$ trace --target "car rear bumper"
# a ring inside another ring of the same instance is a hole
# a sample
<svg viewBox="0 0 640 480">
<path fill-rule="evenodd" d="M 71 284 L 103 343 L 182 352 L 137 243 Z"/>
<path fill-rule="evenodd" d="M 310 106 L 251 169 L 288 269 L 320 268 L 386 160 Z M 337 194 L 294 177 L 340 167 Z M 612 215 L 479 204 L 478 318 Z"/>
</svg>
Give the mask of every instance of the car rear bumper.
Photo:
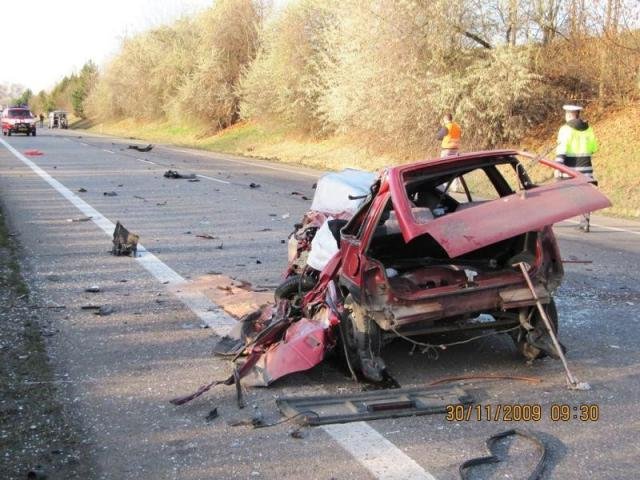
<svg viewBox="0 0 640 480">
<path fill-rule="evenodd" d="M 478 289 L 470 288 L 452 295 L 443 296 L 419 301 L 405 302 L 401 301 L 388 303 L 384 309 L 371 315 L 383 330 L 388 331 L 397 328 L 402 328 L 422 323 L 426 326 L 438 320 L 450 319 L 453 321 L 469 315 L 511 310 L 535 305 L 535 300 L 530 290 L 525 285 L 514 285 L 501 288 Z M 536 294 L 542 303 L 548 303 L 553 295 L 541 284 L 536 284 Z"/>
</svg>

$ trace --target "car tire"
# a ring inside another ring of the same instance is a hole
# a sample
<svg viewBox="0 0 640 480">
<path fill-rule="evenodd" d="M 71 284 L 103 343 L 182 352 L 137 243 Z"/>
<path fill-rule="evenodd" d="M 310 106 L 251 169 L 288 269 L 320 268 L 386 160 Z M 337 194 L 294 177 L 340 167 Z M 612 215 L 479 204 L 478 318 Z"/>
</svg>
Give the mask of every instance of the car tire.
<svg viewBox="0 0 640 480">
<path fill-rule="evenodd" d="M 385 366 L 381 354 L 383 344 L 382 331 L 377 323 L 367 315 L 363 308 L 358 305 L 350 294 L 344 300 L 345 314 L 340 325 L 340 354 L 344 359 L 350 369 L 361 375 L 366 379 L 375 382 L 382 382 L 385 378 Z"/>
<path fill-rule="evenodd" d="M 522 327 L 511 334 L 513 340 L 518 350 L 522 356 L 528 360 L 533 360 L 542 358 L 547 355 L 544 351 L 530 344 L 526 339 L 527 331 Z M 558 334 L 558 314 L 555 302 L 552 298 L 549 303 L 544 305 L 545 311 L 552 325 L 554 333 Z M 532 306 L 533 314 L 530 322 L 534 329 L 541 328 L 546 332 L 546 327 L 542 318 L 536 306 Z"/>
<path fill-rule="evenodd" d="M 35 138 L 36 134 L 36 130 L 34 129 L 32 133 L 32 137 L 33 135 Z"/>
<path fill-rule="evenodd" d="M 316 280 L 306 275 L 293 275 L 284 280 L 275 290 L 274 295 L 276 303 L 280 300 L 286 299 L 296 303 L 296 297 L 303 295 L 313 289 L 316 283 Z"/>
</svg>

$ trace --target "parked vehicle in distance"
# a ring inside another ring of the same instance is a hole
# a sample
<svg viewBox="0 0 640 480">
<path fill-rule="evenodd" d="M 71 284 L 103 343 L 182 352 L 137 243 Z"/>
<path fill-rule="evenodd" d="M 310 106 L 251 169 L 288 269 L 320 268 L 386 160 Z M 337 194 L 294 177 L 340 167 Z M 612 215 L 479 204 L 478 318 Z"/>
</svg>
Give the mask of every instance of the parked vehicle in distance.
<svg viewBox="0 0 640 480">
<path fill-rule="evenodd" d="M 36 117 L 33 115 L 28 107 L 8 107 L 2 111 L 1 120 L 2 131 L 3 135 L 10 136 L 14 133 L 24 133 L 28 136 L 29 135 L 36 136 Z"/>
<path fill-rule="evenodd" d="M 68 127 L 67 112 L 62 110 L 57 110 L 49 113 L 48 124 L 48 128 L 56 128 L 67 129 Z"/>
</svg>

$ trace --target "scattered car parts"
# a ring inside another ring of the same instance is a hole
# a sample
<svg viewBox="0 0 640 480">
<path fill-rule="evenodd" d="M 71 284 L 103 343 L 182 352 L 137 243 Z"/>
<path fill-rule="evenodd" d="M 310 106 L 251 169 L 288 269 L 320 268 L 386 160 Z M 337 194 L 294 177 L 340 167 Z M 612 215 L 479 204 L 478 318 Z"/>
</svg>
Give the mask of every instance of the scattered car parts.
<svg viewBox="0 0 640 480">
<path fill-rule="evenodd" d="M 152 144 L 149 144 L 145 146 L 137 145 L 130 145 L 129 144 L 128 149 L 132 149 L 136 150 L 140 152 L 148 152 L 152 150 L 153 146 Z"/>
<path fill-rule="evenodd" d="M 136 256 L 139 236 L 130 232 L 118 221 L 114 230 L 112 242 L 113 244 L 111 253 L 117 256 L 126 255 Z"/>
<path fill-rule="evenodd" d="M 162 175 L 166 178 L 177 179 L 190 179 L 192 180 L 197 179 L 195 174 L 180 174 L 178 171 L 174 170 L 168 170 Z"/>
<path fill-rule="evenodd" d="M 330 424 L 424 415 L 446 412 L 447 405 L 466 405 L 473 402 L 472 397 L 464 390 L 458 387 L 429 387 L 425 388 L 381 390 L 344 395 L 328 395 L 308 397 L 284 397 L 277 399 L 276 403 L 282 414 L 289 418 L 300 416 L 306 424 L 313 426 Z"/>
<path fill-rule="evenodd" d="M 493 447 L 498 441 L 511 436 L 520 436 L 530 441 L 535 445 L 538 452 L 538 459 L 533 471 L 527 476 L 527 480 L 538 480 L 541 476 L 544 469 L 547 456 L 546 446 L 542 440 L 530 431 L 518 429 L 512 429 L 501 433 L 495 434 L 486 440 L 486 446 L 489 456 L 480 457 L 468 460 L 462 463 L 459 467 L 459 473 L 461 480 L 467 480 L 469 476 L 468 472 L 470 468 L 480 465 L 498 463 L 502 461 L 493 452 Z"/>
</svg>

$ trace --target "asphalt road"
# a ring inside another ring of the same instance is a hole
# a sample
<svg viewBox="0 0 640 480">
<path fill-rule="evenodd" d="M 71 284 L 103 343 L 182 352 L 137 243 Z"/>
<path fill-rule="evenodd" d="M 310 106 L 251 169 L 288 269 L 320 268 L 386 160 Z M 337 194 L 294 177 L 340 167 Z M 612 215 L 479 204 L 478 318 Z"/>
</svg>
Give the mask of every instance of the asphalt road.
<svg viewBox="0 0 640 480">
<path fill-rule="evenodd" d="M 212 378 L 223 378 L 231 371 L 227 363 L 212 357 L 213 330 L 201 328 L 205 313 L 161 275 L 195 281 L 217 272 L 267 288 L 277 284 L 286 261 L 286 245 L 282 243 L 308 206 L 319 171 L 256 160 L 158 146 L 146 154 L 126 148 L 132 141 L 41 129 L 38 137 L 3 137 L 19 154 L 36 148 L 43 156 L 25 157 L 56 181 L 47 182 L 4 145 L 0 145 L 0 194 L 11 226 L 23 248 L 26 275 L 40 305 L 47 308 L 49 325 L 58 333 L 46 340 L 64 402 L 82 432 L 93 478 L 221 479 L 268 478 L 355 479 L 456 478 L 460 462 L 485 454 L 484 440 L 491 435 L 514 427 L 530 429 L 543 438 L 550 452 L 544 478 L 638 479 L 640 366 L 640 272 L 640 224 L 596 216 L 592 234 L 579 233 L 569 221 L 556 226 L 564 259 L 593 262 L 565 264 L 566 279 L 557 296 L 561 337 L 575 375 L 592 385 L 590 392 L 566 390 L 561 363 L 547 358 L 529 366 L 518 356 L 509 338 L 493 337 L 446 350 L 436 360 L 414 352 L 399 340 L 388 347 L 384 356 L 392 375 L 403 387 L 420 386 L 445 377 L 480 375 L 516 375 L 542 378 L 539 384 L 510 381 L 473 381 L 465 385 L 481 405 L 541 404 L 541 422 L 447 421 L 443 415 L 383 420 L 331 429 L 306 429 L 302 440 L 290 437 L 291 424 L 262 429 L 229 426 L 229 421 L 260 411 L 267 422 L 280 419 L 273 398 L 279 395 L 358 391 L 352 382 L 331 365 L 321 365 L 306 374 L 296 374 L 266 389 L 249 389 L 247 409 L 237 410 L 233 388 L 219 388 L 183 407 L 169 405 L 168 398 L 189 392 Z M 118 220 L 138 234 L 156 266 L 108 254 L 110 239 L 98 221 L 71 221 L 84 216 L 70 198 L 79 198 L 104 217 L 103 226 Z M 500 444 L 505 462 L 475 470 L 471 478 L 522 478 L 533 463 L 533 448 L 521 439 Z M 595 421 L 552 421 L 553 404 L 574 407 L 597 404 L 600 417 Z M 109 316 L 96 316 L 80 307 L 89 304 L 109 304 L 116 310 Z M 199 182 L 163 178 L 168 168 L 199 175 Z M 208 423 L 204 418 L 216 406 L 220 417 Z M 100 293 L 85 293 L 89 285 L 100 285 Z M 200 239 L 199 234 L 215 236 L 215 240 Z"/>
</svg>

